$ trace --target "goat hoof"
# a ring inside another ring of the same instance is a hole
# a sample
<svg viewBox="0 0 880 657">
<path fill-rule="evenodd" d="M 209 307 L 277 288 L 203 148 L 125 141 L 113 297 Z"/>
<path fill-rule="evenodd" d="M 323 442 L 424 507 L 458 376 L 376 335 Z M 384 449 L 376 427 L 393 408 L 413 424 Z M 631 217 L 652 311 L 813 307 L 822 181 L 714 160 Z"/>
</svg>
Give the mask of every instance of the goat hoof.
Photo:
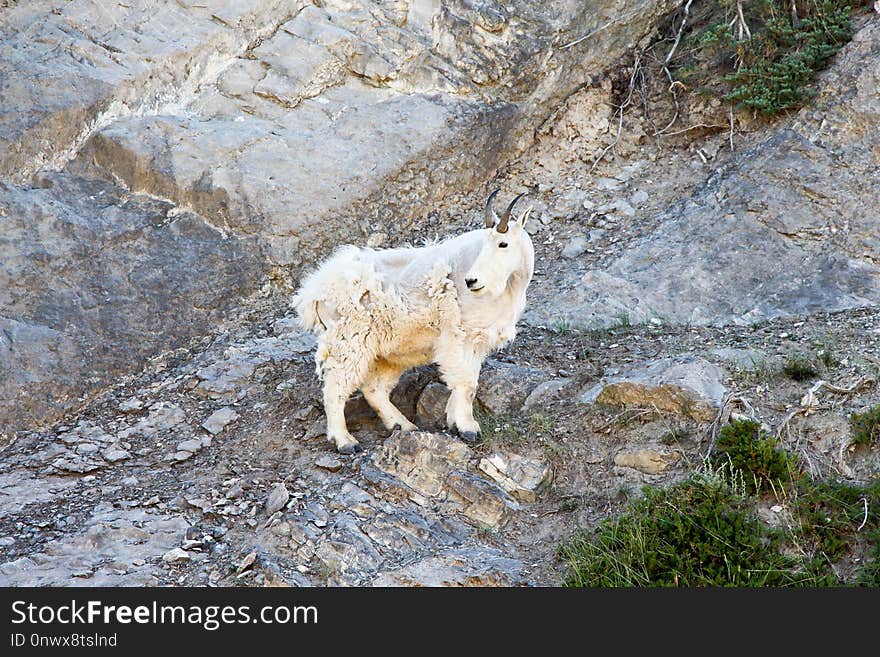
<svg viewBox="0 0 880 657">
<path fill-rule="evenodd" d="M 480 437 L 480 432 L 475 432 L 466 431 L 462 432 L 458 432 L 460 437 L 462 441 L 468 444 L 474 444 L 478 441 Z"/>
<path fill-rule="evenodd" d="M 351 455 L 363 451 L 363 447 L 359 443 L 355 442 L 355 443 L 343 445 L 337 447 L 337 451 L 342 454 L 347 455 Z"/>
</svg>

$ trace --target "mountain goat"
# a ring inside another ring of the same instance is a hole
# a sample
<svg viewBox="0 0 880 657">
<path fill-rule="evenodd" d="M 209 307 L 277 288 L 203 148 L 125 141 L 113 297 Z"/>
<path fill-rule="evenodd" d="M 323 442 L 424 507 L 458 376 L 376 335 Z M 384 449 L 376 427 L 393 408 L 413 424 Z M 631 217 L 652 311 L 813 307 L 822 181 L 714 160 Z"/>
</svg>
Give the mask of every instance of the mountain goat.
<svg viewBox="0 0 880 657">
<path fill-rule="evenodd" d="M 446 408 L 447 427 L 467 442 L 476 441 L 481 431 L 472 411 L 479 373 L 486 355 L 514 339 L 517 323 L 526 305 L 526 291 L 534 272 L 534 248 L 524 225 L 532 209 L 511 220 L 512 209 L 523 193 L 514 199 L 499 218 L 491 208 L 497 189 L 487 198 L 483 227 L 426 246 L 377 250 L 345 245 L 304 279 L 292 300 L 301 326 L 319 335 L 315 357 L 318 377 L 323 379 L 323 397 L 328 439 L 334 441 L 338 452 L 349 454 L 362 449 L 346 427 L 344 405 L 354 391 L 360 389 L 387 429 L 417 430 L 416 426 L 391 403 L 389 396 L 405 369 L 436 362 L 442 379 L 451 391 Z"/>
</svg>

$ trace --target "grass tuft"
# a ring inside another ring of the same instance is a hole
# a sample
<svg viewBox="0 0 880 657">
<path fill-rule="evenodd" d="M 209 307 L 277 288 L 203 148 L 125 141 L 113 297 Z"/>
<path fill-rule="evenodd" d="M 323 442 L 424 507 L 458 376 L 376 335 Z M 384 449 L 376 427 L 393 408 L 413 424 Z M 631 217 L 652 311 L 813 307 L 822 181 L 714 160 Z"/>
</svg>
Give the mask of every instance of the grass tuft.
<svg viewBox="0 0 880 657">
<path fill-rule="evenodd" d="M 852 431 L 851 444 L 863 446 L 870 446 L 876 443 L 880 442 L 880 403 L 862 412 L 853 412 L 850 416 L 849 420 Z"/>
<path fill-rule="evenodd" d="M 788 377 L 799 382 L 810 380 L 819 373 L 813 363 L 807 358 L 794 356 L 796 357 L 787 357 L 782 366 L 782 372 Z"/>
</svg>

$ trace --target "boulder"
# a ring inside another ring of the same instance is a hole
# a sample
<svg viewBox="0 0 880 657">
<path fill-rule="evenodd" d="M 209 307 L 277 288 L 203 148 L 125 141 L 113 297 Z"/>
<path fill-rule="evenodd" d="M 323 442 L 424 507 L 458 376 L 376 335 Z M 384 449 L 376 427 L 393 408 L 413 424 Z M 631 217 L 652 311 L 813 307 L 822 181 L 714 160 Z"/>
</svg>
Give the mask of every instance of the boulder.
<svg viewBox="0 0 880 657">
<path fill-rule="evenodd" d="M 594 386 L 580 397 L 580 403 L 597 403 L 615 406 L 633 406 L 651 408 L 680 415 L 704 422 L 713 421 L 722 403 L 726 390 L 723 384 L 723 373 L 720 368 L 699 357 L 668 357 L 638 364 L 622 373 L 607 378 Z"/>
</svg>

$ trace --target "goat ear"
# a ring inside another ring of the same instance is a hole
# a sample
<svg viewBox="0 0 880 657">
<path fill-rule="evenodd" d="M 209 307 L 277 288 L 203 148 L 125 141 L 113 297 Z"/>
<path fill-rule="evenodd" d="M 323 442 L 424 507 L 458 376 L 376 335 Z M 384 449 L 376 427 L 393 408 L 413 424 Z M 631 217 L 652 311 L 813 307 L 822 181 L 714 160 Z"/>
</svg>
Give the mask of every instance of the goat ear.
<svg viewBox="0 0 880 657">
<path fill-rule="evenodd" d="M 533 206 L 530 206 L 521 216 L 519 221 L 520 225 L 524 228 L 526 223 L 530 217 L 533 210 Z"/>
</svg>

